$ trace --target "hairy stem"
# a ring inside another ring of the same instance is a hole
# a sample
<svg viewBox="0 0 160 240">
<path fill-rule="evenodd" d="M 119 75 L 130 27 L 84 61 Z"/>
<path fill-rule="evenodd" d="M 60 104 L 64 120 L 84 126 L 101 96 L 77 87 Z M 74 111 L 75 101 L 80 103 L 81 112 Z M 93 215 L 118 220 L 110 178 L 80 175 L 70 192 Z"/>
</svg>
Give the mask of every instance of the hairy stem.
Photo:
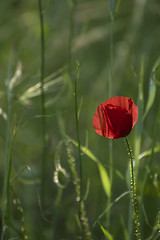
<svg viewBox="0 0 160 240">
<path fill-rule="evenodd" d="M 130 160 L 130 177 L 131 183 L 130 181 L 131 185 L 131 195 L 133 207 L 134 215 L 135 219 L 136 231 L 137 240 L 141 240 L 140 235 L 140 231 L 139 227 L 140 225 L 139 220 L 138 209 L 138 205 L 136 195 L 136 188 L 135 181 L 134 170 L 133 157 L 131 149 L 127 138 L 125 136 L 126 146 L 127 144 L 128 153 Z"/>
<path fill-rule="evenodd" d="M 76 169 L 75 162 L 72 151 L 72 149 L 69 142 L 66 142 L 67 149 L 68 155 L 68 159 L 71 170 L 73 177 L 74 182 L 76 191 L 77 199 L 79 202 L 79 209 L 80 213 L 81 227 L 83 228 L 83 232 L 81 232 L 82 238 L 83 240 L 85 236 L 85 239 L 88 240 L 92 240 L 92 235 L 90 231 L 88 220 L 85 209 L 85 204 L 83 199 L 80 200 L 80 182 L 77 173 Z"/>
<path fill-rule="evenodd" d="M 82 164 L 81 149 L 80 144 L 79 129 L 79 125 L 78 110 L 77 95 L 77 81 L 79 77 L 79 63 L 77 62 L 76 76 L 75 81 L 74 95 L 75 99 L 74 98 L 75 102 L 75 115 L 76 127 L 77 141 L 78 145 L 79 161 L 79 170 L 80 186 L 80 204 L 81 206 L 82 196 Z"/>
</svg>

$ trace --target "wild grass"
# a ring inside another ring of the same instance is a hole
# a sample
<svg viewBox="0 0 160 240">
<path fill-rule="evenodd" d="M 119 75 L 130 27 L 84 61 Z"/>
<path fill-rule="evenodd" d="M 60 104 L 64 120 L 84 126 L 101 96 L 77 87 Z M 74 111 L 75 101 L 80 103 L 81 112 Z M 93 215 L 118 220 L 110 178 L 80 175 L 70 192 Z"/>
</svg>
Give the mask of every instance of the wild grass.
<svg viewBox="0 0 160 240">
<path fill-rule="evenodd" d="M 48 1 L 39 0 L 35 1 L 1 1 L 0 6 L 1 29 L 0 40 L 1 51 L 0 78 L 0 154 L 1 158 L 0 165 L 0 240 L 17 239 L 34 239 L 70 240 L 74 239 L 115 240 L 156 240 L 160 239 L 160 172 L 159 167 L 160 145 L 160 92 L 159 88 L 160 82 L 159 41 L 160 43 L 159 23 L 160 3 L 156 1 L 145 0 L 139 1 L 74 0 Z M 126 146 L 123 139 L 113 140 L 106 139 L 96 134 L 92 126 L 92 120 L 97 107 L 101 102 L 105 101 L 112 96 L 125 96 L 133 98 L 139 109 L 139 116 L 138 121 L 128 138 L 133 150 L 131 172 L 134 177 L 135 183 L 130 189 L 130 169 Z M 138 212 L 139 216 L 135 227 L 134 211 Z"/>
<path fill-rule="evenodd" d="M 46 170 L 46 166 L 47 156 L 46 158 L 47 153 L 46 128 L 46 115 L 45 100 L 44 85 L 45 67 L 45 44 L 44 27 L 43 8 L 41 0 L 38 0 L 39 9 L 40 25 L 40 29 L 41 49 L 40 47 L 41 58 L 40 77 L 40 85 L 41 105 L 42 127 L 42 140 L 43 144 L 42 163 L 42 170 L 41 177 L 42 175 L 41 184 L 41 195 L 42 205 L 44 205 L 45 197 L 45 180 Z"/>
</svg>

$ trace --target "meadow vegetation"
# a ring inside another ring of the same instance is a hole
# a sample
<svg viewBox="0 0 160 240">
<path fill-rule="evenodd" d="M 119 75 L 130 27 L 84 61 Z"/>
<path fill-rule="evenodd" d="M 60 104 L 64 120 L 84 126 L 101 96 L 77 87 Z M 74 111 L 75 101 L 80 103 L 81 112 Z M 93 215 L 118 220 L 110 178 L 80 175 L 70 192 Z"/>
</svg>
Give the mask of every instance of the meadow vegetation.
<svg viewBox="0 0 160 240">
<path fill-rule="evenodd" d="M 160 33 L 159 29 L 160 19 L 160 2 L 156 0 L 137 0 L 133 1 L 123 0 L 27 0 L 0 1 L 0 121 L 0 232 L 1 240 L 17 239 L 42 240 L 73 240 L 77 239 L 88 240 L 156 240 L 160 239 L 160 131 Z M 140 110 L 138 120 L 128 137 L 134 158 L 134 168 L 139 216 L 141 239 L 136 236 L 130 188 L 130 174 L 128 150 L 124 138 L 112 140 L 97 135 L 92 125 L 93 116 L 99 104 L 114 96 L 124 96 L 132 98 Z"/>
</svg>

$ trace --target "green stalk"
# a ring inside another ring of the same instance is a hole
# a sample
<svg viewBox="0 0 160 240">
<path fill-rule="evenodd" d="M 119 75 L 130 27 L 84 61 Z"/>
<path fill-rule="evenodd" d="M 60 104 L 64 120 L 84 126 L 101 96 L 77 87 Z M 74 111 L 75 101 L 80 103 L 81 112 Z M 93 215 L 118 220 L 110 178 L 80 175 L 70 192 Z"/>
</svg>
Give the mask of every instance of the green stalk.
<svg viewBox="0 0 160 240">
<path fill-rule="evenodd" d="M 109 80 L 109 98 L 113 97 L 112 96 L 112 89 L 113 73 L 113 37 L 114 21 L 114 11 L 112 7 L 112 1 L 110 1 L 110 14 L 111 24 L 110 41 L 110 63 Z M 109 143 L 109 163 L 110 165 L 109 174 L 110 184 L 112 188 L 113 176 L 113 143 L 111 140 Z M 108 212 L 107 217 L 107 224 L 109 228 L 110 222 L 110 212 Z M 111 193 L 109 199 L 108 197 L 107 205 L 109 206 L 111 204 L 112 200 L 112 195 Z"/>
<path fill-rule="evenodd" d="M 46 139 L 46 122 L 45 117 L 46 113 L 45 104 L 45 98 L 44 85 L 44 81 L 45 63 L 45 48 L 44 29 L 44 23 L 42 7 L 42 1 L 40 0 L 38 0 L 39 8 L 40 27 L 41 35 L 41 69 L 40 79 L 41 85 L 41 102 L 42 120 L 42 132 L 43 146 L 43 150 L 41 175 L 41 193 L 42 207 L 44 204 L 45 188 L 45 184 L 46 166 L 46 148 L 47 144 Z"/>
<path fill-rule="evenodd" d="M 82 194 L 82 162 L 80 142 L 79 131 L 79 124 L 78 111 L 77 94 L 77 82 L 79 78 L 79 64 L 80 63 L 76 62 L 77 67 L 76 72 L 75 84 L 74 88 L 75 106 L 75 114 L 76 128 L 77 140 L 78 146 L 79 162 L 79 170 L 80 186 L 80 193 L 79 210 L 79 216 L 81 220 L 81 213 L 80 208 L 81 210 Z"/>
<path fill-rule="evenodd" d="M 135 152 L 134 150 L 135 164 L 136 167 L 135 172 L 135 179 L 138 180 L 139 165 L 139 161 L 138 157 L 140 153 L 142 133 L 142 122 L 143 104 L 144 99 L 143 94 L 143 90 L 144 72 L 144 59 L 142 58 L 141 62 L 139 78 L 138 96 L 138 107 L 139 115 L 138 120 L 135 127 L 135 147 L 134 145 Z M 130 202 L 129 218 L 128 223 L 128 234 L 129 232 L 128 240 L 131 240 L 132 236 L 133 225 L 132 224 L 132 202 Z M 141 219 L 141 213 L 140 215 L 140 221 Z M 141 238 L 142 236 L 142 231 L 141 233 Z"/>
<path fill-rule="evenodd" d="M 136 174 L 135 176 L 137 180 L 138 178 L 139 165 L 139 161 L 138 157 L 140 153 L 141 146 L 142 130 L 142 124 L 143 106 L 144 98 L 143 94 L 143 90 L 144 74 L 144 58 L 142 58 L 141 62 L 139 78 L 138 96 L 138 107 L 139 117 L 136 125 L 135 132 L 135 146 L 134 148 L 135 150 L 134 154 L 135 158 L 136 170 Z"/>
<path fill-rule="evenodd" d="M 79 199 L 79 218 L 83 227 L 83 230 L 81 233 L 83 237 L 83 231 L 86 231 L 85 230 L 86 222 L 84 225 L 84 220 L 86 219 L 84 213 L 83 205 L 82 190 L 82 164 L 81 147 L 79 133 L 79 125 L 78 110 L 77 93 L 77 82 L 79 78 L 79 64 L 80 63 L 76 62 L 77 67 L 76 71 L 76 75 L 74 89 L 74 94 L 75 108 L 75 112 L 76 128 L 77 139 L 78 147 L 79 163 Z M 90 235 L 89 236 L 90 238 Z"/>
<path fill-rule="evenodd" d="M 109 80 L 109 98 L 113 97 L 112 96 L 112 89 L 113 73 L 113 38 L 114 22 L 114 17 L 112 12 L 110 13 L 111 15 L 111 25 L 110 40 L 110 65 Z"/>
<path fill-rule="evenodd" d="M 149 158 L 148 165 L 147 163 L 147 168 L 145 174 L 143 184 L 141 193 L 140 204 L 143 205 L 144 197 L 147 184 L 149 177 L 150 172 L 152 167 L 154 152 L 155 147 L 158 133 L 159 128 L 160 124 L 160 106 L 159 104 L 158 112 L 157 114 L 155 126 L 153 136 L 152 147 L 151 154 Z M 142 218 L 142 210 L 140 213 L 140 217 Z"/>
<path fill-rule="evenodd" d="M 63 194 L 63 190 L 62 188 L 58 188 L 58 191 L 56 199 L 53 207 L 53 211 L 54 213 L 52 217 L 52 238 L 51 238 L 52 240 L 56 239 L 56 230 L 57 218 L 59 209 Z"/>
<path fill-rule="evenodd" d="M 140 231 L 139 227 L 140 225 L 138 211 L 138 205 L 136 195 L 136 187 L 135 182 L 134 169 L 133 158 L 132 151 L 129 144 L 127 137 L 125 137 L 126 145 L 127 145 L 128 153 L 130 161 L 130 179 L 131 191 L 132 205 L 134 213 L 136 229 L 136 234 L 137 240 L 141 240 L 140 235 Z"/>
<path fill-rule="evenodd" d="M 71 0 L 73 1 L 69 1 L 70 9 L 70 32 L 68 44 L 68 58 L 69 70 L 69 74 L 71 78 L 72 64 L 72 43 L 74 36 L 74 16 L 76 4 L 76 0 Z"/>
<path fill-rule="evenodd" d="M 88 224 L 86 219 L 87 219 L 85 215 L 83 199 L 82 194 L 82 164 L 81 149 L 79 133 L 79 121 L 78 112 L 77 93 L 77 82 L 79 78 L 79 63 L 77 60 L 76 65 L 76 75 L 74 87 L 74 91 L 75 111 L 75 115 L 76 129 L 77 141 L 78 145 L 79 165 L 79 180 L 76 174 L 76 172 L 74 168 L 74 165 L 72 166 L 72 170 L 74 178 L 76 185 L 77 199 L 79 202 L 79 218 L 86 234 L 87 239 L 91 239 L 91 237 Z M 68 53 L 69 71 L 69 75 L 71 78 L 72 70 L 72 60 L 73 56 L 72 51 L 72 42 L 74 35 L 74 16 L 76 4 L 76 0 L 72 0 L 70 1 L 69 2 L 71 11 L 70 16 L 70 31 L 68 47 Z"/>
<path fill-rule="evenodd" d="M 81 236 L 83 240 L 85 236 L 85 238 L 87 240 L 92 240 L 92 235 L 90 231 L 87 215 L 86 217 L 86 214 L 84 201 L 82 198 L 81 201 L 79 201 L 80 197 L 80 184 L 76 169 L 75 165 L 75 161 L 73 156 L 72 149 L 69 142 L 66 142 L 68 157 L 68 159 L 71 170 L 73 177 L 76 193 L 77 196 L 76 197 L 80 204 L 79 206 L 79 210 L 81 223 L 81 228 L 83 228 L 83 232 L 81 232 Z"/>
<path fill-rule="evenodd" d="M 9 186 L 10 177 L 12 161 L 11 154 L 10 141 L 11 143 L 10 134 L 10 130 L 11 112 L 11 106 L 12 90 L 10 86 L 11 74 L 11 63 L 10 62 L 9 65 L 8 75 L 7 86 L 7 104 L 8 108 L 7 115 L 7 122 L 6 135 L 6 139 L 5 162 L 4 173 L 3 192 L 2 219 L 2 231 L 1 240 L 5 239 L 4 238 L 5 232 L 5 225 L 9 228 L 10 219 L 9 198 L 10 197 Z M 11 62 L 11 56 L 10 58 L 10 61 Z"/>
</svg>

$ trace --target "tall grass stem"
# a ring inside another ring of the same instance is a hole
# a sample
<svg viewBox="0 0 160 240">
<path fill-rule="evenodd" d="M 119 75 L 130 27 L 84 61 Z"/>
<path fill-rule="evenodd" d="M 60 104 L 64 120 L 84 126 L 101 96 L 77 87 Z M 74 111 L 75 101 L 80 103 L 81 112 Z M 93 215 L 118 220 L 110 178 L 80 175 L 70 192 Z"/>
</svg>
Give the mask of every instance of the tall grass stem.
<svg viewBox="0 0 160 240">
<path fill-rule="evenodd" d="M 42 208 L 44 204 L 45 188 L 45 184 L 46 166 L 46 148 L 47 144 L 46 139 L 46 121 L 45 116 L 46 112 L 45 105 L 45 101 L 44 82 L 45 64 L 45 46 L 44 27 L 44 22 L 42 6 L 42 1 L 40 0 L 38 0 L 39 11 L 40 25 L 41 46 L 41 62 L 40 73 L 41 91 L 41 102 L 42 120 L 42 132 L 43 150 L 41 172 L 41 194 Z"/>
<path fill-rule="evenodd" d="M 83 236 L 84 234 L 85 239 L 88 240 L 92 240 L 92 235 L 90 231 L 88 220 L 87 216 L 86 215 L 84 199 L 80 199 L 80 182 L 77 173 L 75 165 L 75 161 L 73 156 L 72 149 L 70 145 L 70 142 L 66 142 L 67 151 L 68 155 L 68 160 L 71 170 L 73 177 L 76 193 L 77 196 L 76 197 L 79 202 L 79 209 L 80 213 L 81 227 L 82 229 L 83 227 L 83 233 L 81 228 L 81 235 L 82 239 L 84 239 Z"/>
<path fill-rule="evenodd" d="M 154 151 L 154 150 L 156 143 L 158 133 L 160 122 L 160 104 L 159 107 L 156 120 L 154 131 L 152 144 L 151 153 L 148 163 L 147 169 L 145 175 L 142 189 L 141 194 L 141 203 L 143 203 L 144 195 L 146 188 L 147 183 L 150 172 L 150 170 L 152 166 Z"/>
<path fill-rule="evenodd" d="M 76 4 L 76 0 L 72 0 L 71 2 L 70 0 L 70 31 L 68 43 L 68 56 L 69 70 L 69 74 L 71 77 L 72 67 L 72 60 L 73 56 L 72 51 L 72 43 L 74 36 L 74 27 L 75 23 L 74 20 L 74 16 Z"/>
<path fill-rule="evenodd" d="M 7 105 L 8 109 L 7 114 L 7 121 L 6 134 L 5 161 L 4 172 L 3 191 L 3 196 L 2 215 L 2 231 L 1 240 L 5 239 L 4 238 L 6 226 L 9 230 L 10 215 L 9 204 L 9 199 L 10 195 L 9 188 L 10 177 L 12 161 L 11 154 L 11 141 L 10 128 L 12 103 L 12 89 L 10 84 L 12 73 L 12 56 L 10 55 L 8 72 L 7 87 Z"/>
<path fill-rule="evenodd" d="M 76 74 L 75 81 L 74 92 L 75 108 L 75 116 L 76 128 L 77 140 L 78 146 L 79 162 L 79 170 L 80 186 L 80 199 L 79 203 L 80 202 L 79 210 L 80 220 L 81 218 L 81 211 L 80 211 L 82 199 L 82 176 L 83 178 L 82 173 L 82 164 L 81 149 L 79 133 L 79 125 L 78 110 L 77 93 L 77 82 L 79 78 L 79 63 L 77 60 L 76 65 Z"/>
<path fill-rule="evenodd" d="M 158 132 L 160 124 L 160 104 L 158 110 L 158 111 L 156 119 L 155 126 L 154 130 L 152 143 L 151 154 L 148 161 L 147 168 L 145 174 L 143 183 L 141 192 L 140 205 L 143 206 L 144 202 L 144 197 L 147 184 L 151 170 L 153 161 L 154 151 L 157 139 Z M 143 212 L 141 208 L 140 215 L 140 219 L 143 219 Z"/>
<path fill-rule="evenodd" d="M 112 6 L 112 1 L 110 1 L 110 15 L 111 23 L 110 40 L 110 56 L 109 63 L 110 61 L 109 68 L 109 90 L 108 95 L 109 93 L 109 98 L 113 97 L 112 96 L 112 90 L 113 72 L 113 41 L 114 23 L 114 14 Z M 109 143 L 109 163 L 110 165 L 109 176 L 111 188 L 112 188 L 113 176 L 113 143 L 111 140 Z M 109 228 L 110 222 L 110 212 L 108 212 L 107 217 L 107 224 Z M 107 205 L 109 206 L 111 204 L 112 200 L 112 196 L 110 193 L 110 197 L 108 199 Z"/>
</svg>

